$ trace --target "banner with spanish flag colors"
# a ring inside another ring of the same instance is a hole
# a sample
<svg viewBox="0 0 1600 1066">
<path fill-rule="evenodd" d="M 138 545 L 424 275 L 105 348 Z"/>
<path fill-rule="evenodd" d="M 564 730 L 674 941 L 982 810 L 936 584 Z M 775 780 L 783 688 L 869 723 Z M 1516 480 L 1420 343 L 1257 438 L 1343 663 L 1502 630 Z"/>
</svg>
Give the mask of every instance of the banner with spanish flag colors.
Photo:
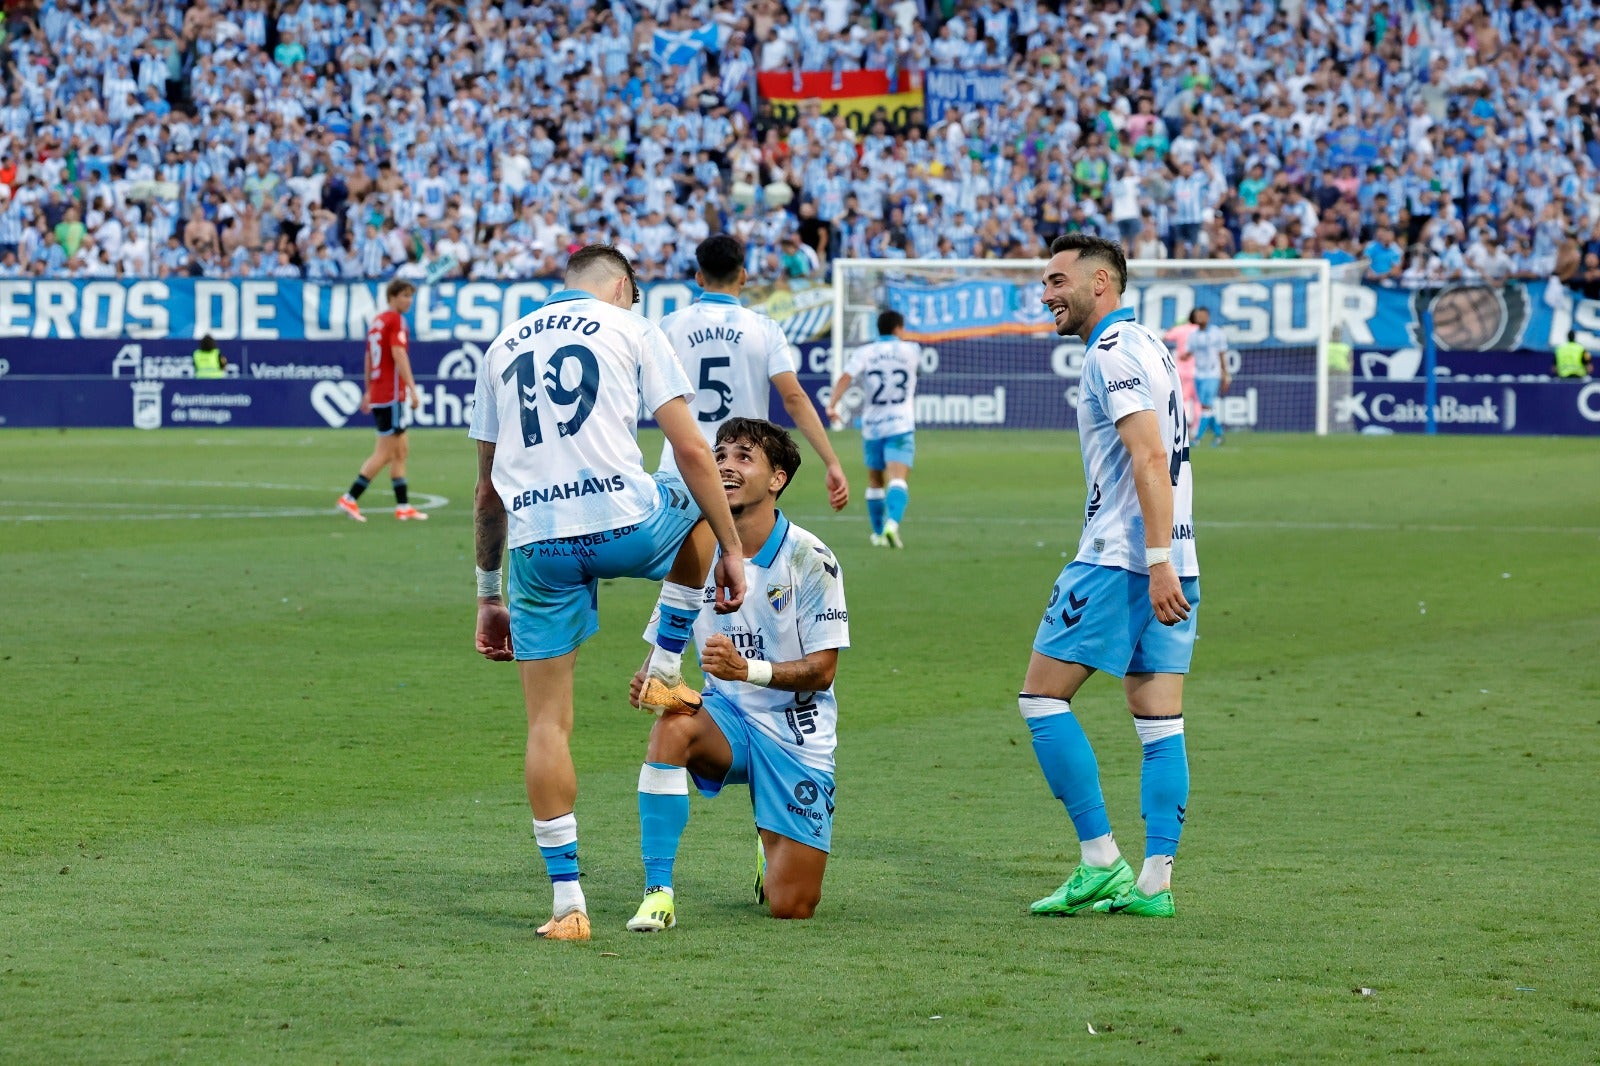
<svg viewBox="0 0 1600 1066">
<path fill-rule="evenodd" d="M 882 70 L 844 71 L 837 77 L 829 71 L 802 73 L 797 84 L 793 72 L 766 72 L 758 75 L 758 86 L 761 97 L 772 104 L 775 115 L 783 119 L 794 119 L 802 103 L 814 100 L 819 103 L 823 114 L 840 117 L 851 129 L 861 132 L 877 107 L 883 106 L 893 122 L 903 124 L 909 120 L 911 110 L 924 107 L 924 91 L 920 72 L 899 71 L 892 86 L 887 72 Z"/>
</svg>

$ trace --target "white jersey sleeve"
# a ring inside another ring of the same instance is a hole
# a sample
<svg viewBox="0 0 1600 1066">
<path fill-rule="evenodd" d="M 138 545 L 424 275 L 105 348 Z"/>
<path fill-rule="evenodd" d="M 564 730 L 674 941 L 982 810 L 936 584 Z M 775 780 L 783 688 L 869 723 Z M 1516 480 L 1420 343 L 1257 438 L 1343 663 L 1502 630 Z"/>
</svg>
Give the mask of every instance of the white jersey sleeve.
<svg viewBox="0 0 1600 1066">
<path fill-rule="evenodd" d="M 1131 312 L 1117 311 L 1100 326 L 1088 345 L 1077 414 L 1087 491 L 1084 527 L 1076 560 L 1144 574 L 1145 524 L 1133 476 L 1131 457 L 1117 429 L 1117 422 L 1139 411 L 1153 411 L 1168 452 L 1173 503 L 1172 562 L 1179 576 L 1199 576 L 1192 515 L 1192 471 L 1188 460 L 1189 442 L 1187 416 L 1174 361 L 1159 336 L 1133 321 Z"/>
<path fill-rule="evenodd" d="M 508 514 L 508 546 L 605 531 L 642 520 L 657 507 L 656 486 L 643 467 L 636 438 L 638 410 L 657 410 L 674 397 L 689 397 L 691 390 L 660 329 L 642 317 L 570 289 L 556 294 L 539 309 L 512 324 L 492 343 L 481 364 L 469 436 L 496 444 L 491 478 Z"/>
<path fill-rule="evenodd" d="M 660 326 L 695 392 L 690 402 L 699 428 L 710 444 L 721 424 L 732 417 L 769 418 L 771 377 L 796 368 L 792 349 L 777 322 L 723 294 L 707 293 L 693 304 L 665 317 Z M 670 443 L 664 445 L 661 469 L 677 470 Z"/>
</svg>

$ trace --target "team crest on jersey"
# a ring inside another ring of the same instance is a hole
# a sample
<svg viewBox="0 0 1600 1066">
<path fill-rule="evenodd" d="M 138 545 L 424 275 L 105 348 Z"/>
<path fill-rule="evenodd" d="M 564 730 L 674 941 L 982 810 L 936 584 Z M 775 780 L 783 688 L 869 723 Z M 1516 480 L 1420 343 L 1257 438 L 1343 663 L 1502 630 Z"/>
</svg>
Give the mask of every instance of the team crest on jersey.
<svg viewBox="0 0 1600 1066">
<path fill-rule="evenodd" d="M 792 598 L 792 586 L 772 585 L 767 591 L 769 603 L 774 611 L 781 612 L 787 607 Z"/>
</svg>

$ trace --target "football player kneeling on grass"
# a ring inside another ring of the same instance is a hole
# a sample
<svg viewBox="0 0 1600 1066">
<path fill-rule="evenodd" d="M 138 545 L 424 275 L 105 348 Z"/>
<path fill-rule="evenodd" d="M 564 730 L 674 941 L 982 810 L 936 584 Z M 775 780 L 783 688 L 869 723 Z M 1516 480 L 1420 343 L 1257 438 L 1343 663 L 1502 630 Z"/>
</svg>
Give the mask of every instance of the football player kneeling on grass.
<svg viewBox="0 0 1600 1066">
<path fill-rule="evenodd" d="M 653 727 L 638 785 L 645 898 L 627 929 L 648 933 L 676 925 L 673 868 L 680 839 L 688 820 L 690 778 L 704 796 L 715 797 L 726 785 L 749 784 L 759 837 L 755 895 L 778 918 L 810 918 L 820 900 L 834 809 L 834 757 L 837 708 L 833 687 L 839 649 L 849 646 L 848 621 L 840 566 L 824 543 L 783 516 L 776 503 L 800 466 L 800 452 L 785 430 L 767 421 L 737 417 L 719 427 L 714 456 L 742 542 L 753 553 L 746 563 L 746 586 L 753 590 L 737 612 L 716 617 L 701 611 L 692 631 L 706 677 L 701 709 L 662 715 Z M 631 688 L 637 707 L 647 674 L 642 667 Z"/>
</svg>

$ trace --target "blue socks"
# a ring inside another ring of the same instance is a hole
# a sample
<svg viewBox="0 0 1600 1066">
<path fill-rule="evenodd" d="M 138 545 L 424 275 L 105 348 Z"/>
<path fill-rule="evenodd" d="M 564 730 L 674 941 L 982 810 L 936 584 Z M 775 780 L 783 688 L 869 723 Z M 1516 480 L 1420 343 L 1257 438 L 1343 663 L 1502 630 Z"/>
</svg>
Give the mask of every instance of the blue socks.
<svg viewBox="0 0 1600 1066">
<path fill-rule="evenodd" d="M 577 832 L 575 815 L 570 813 L 547 821 L 534 820 L 536 841 L 543 856 L 548 874 L 553 883 L 560 882 L 577 881 L 579 876 L 577 852 Z"/>
<path fill-rule="evenodd" d="M 641 853 L 644 867 L 646 891 L 656 888 L 672 888 L 673 869 L 680 840 L 689 818 L 688 777 L 685 767 L 647 761 L 641 768 L 638 785 L 638 802 L 641 832 Z"/>
<path fill-rule="evenodd" d="M 703 589 L 685 586 L 669 581 L 663 583 L 657 607 L 657 632 L 649 663 L 649 669 L 652 674 L 667 678 L 681 678 L 681 657 L 692 635 L 693 626 L 701 608 L 704 596 Z"/>
<path fill-rule="evenodd" d="M 1111 830 L 1099 781 L 1097 760 L 1090 744 L 1067 701 L 1024 693 L 1019 696 L 1019 708 L 1030 729 L 1034 751 L 1051 791 L 1064 805 L 1082 842 L 1110 835 Z"/>
<path fill-rule="evenodd" d="M 1141 813 L 1146 825 L 1146 855 L 1175 855 L 1186 815 L 1190 778 L 1181 715 L 1156 718 L 1136 718 L 1135 722 L 1143 747 L 1141 774 Z"/>
<path fill-rule="evenodd" d="M 865 492 L 868 515 L 872 534 L 880 536 L 883 532 L 886 517 L 885 489 L 868 487 Z"/>
<path fill-rule="evenodd" d="M 885 502 L 888 514 L 888 519 L 898 525 L 903 519 L 909 500 L 909 492 L 908 485 L 905 480 L 897 478 L 889 481 L 886 492 Z"/>
</svg>

